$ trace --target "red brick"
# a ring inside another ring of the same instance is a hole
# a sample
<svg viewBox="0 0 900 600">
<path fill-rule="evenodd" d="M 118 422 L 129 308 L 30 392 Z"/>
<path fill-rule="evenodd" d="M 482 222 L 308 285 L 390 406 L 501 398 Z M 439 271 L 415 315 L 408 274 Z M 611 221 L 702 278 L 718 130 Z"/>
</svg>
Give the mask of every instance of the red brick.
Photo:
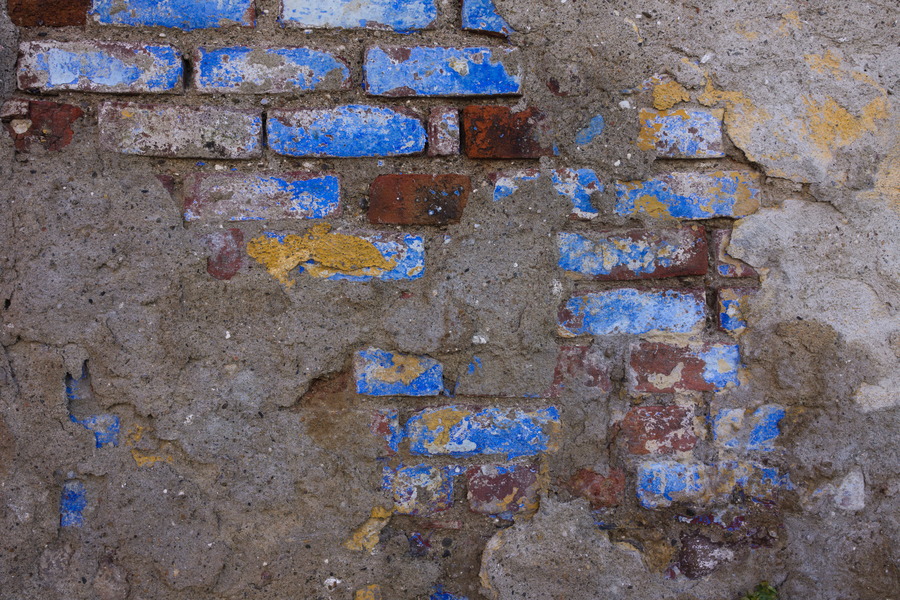
<svg viewBox="0 0 900 600">
<path fill-rule="evenodd" d="M 80 26 L 85 24 L 87 12 L 92 0 L 8 0 L 9 15 L 13 23 L 20 27 L 37 27 L 42 26 L 51 27 Z"/>
<path fill-rule="evenodd" d="M 757 277 L 757 272 L 749 265 L 730 256 L 726 251 L 729 245 L 731 236 L 731 230 L 727 229 L 716 230 L 713 234 L 713 243 L 715 251 L 716 267 L 716 271 L 720 276 L 732 278 L 749 277 Z"/>
<path fill-rule="evenodd" d="M 559 348 L 552 386 L 549 393 L 550 397 L 559 397 L 562 392 L 574 393 L 583 389 L 594 392 L 598 395 L 608 393 L 612 387 L 609 375 L 609 367 L 606 359 L 601 350 L 588 345 L 564 345 Z"/>
<path fill-rule="evenodd" d="M 575 494 L 588 500 L 594 509 L 615 507 L 624 502 L 625 482 L 625 473 L 618 469 L 610 469 L 609 474 L 605 476 L 588 469 L 580 469 L 572 478 L 569 485 Z"/>
<path fill-rule="evenodd" d="M 210 275 L 221 280 L 230 280 L 241 269 L 243 262 L 243 232 L 239 229 L 233 228 L 214 233 L 207 237 L 207 245 L 211 253 L 207 263 L 207 270 Z"/>
<path fill-rule="evenodd" d="M 639 455 L 654 454 L 669 454 L 690 451 L 696 444 L 698 439 L 693 432 L 692 415 L 688 409 L 680 406 L 649 406 L 632 408 L 621 422 L 620 426 L 630 453 Z"/>
<path fill-rule="evenodd" d="M 440 106 L 431 109 L 427 125 L 428 143 L 427 156 L 447 156 L 459 154 L 460 148 L 459 114 L 456 107 Z"/>
<path fill-rule="evenodd" d="M 73 105 L 41 101 L 10 100 L 4 106 L 2 112 L 6 128 L 13 140 L 17 151 L 28 152 L 32 143 L 38 143 L 51 152 L 61 150 L 72 141 L 74 134 L 72 124 L 84 114 L 81 108 Z"/>
<path fill-rule="evenodd" d="M 368 219 L 372 223 L 410 225 L 443 225 L 459 222 L 471 191 L 471 181 L 468 176 L 456 174 L 437 175 L 417 174 L 394 174 L 378 176 L 370 186 L 369 197 Z"/>
<path fill-rule="evenodd" d="M 536 158 L 555 155 L 552 142 L 549 121 L 545 114 L 533 107 L 517 112 L 506 106 L 467 106 L 462 111 L 463 146 L 465 155 L 471 158 L 502 159 Z"/>
<path fill-rule="evenodd" d="M 684 347 L 660 343 L 643 342 L 631 348 L 629 364 L 630 387 L 633 391 L 643 393 L 671 393 L 681 391 L 716 391 L 731 384 L 738 385 L 739 354 L 737 345 L 731 344 L 705 344 L 695 347 Z"/>
<path fill-rule="evenodd" d="M 538 471 L 535 465 L 485 465 L 468 469 L 466 473 L 467 485 L 467 492 L 470 508 L 473 512 L 488 515 L 500 515 L 507 517 L 522 511 L 533 511 L 537 509 L 539 492 Z"/>
<path fill-rule="evenodd" d="M 715 542 L 703 535 L 684 533 L 681 538 L 681 546 L 674 567 L 683 575 L 689 579 L 698 579 L 710 574 L 721 564 L 734 560 L 735 554 L 726 544 Z"/>
</svg>

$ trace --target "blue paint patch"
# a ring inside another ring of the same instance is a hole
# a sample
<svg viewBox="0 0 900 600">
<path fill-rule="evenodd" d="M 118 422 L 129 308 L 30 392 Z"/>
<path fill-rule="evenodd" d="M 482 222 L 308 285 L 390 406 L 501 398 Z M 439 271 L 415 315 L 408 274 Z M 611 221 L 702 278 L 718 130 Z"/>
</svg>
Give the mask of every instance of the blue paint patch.
<svg viewBox="0 0 900 600">
<path fill-rule="evenodd" d="M 421 153 L 425 149 L 426 131 L 420 120 L 389 108 L 361 105 L 346 105 L 328 109 L 310 109 L 297 111 L 283 110 L 272 110 L 267 121 L 268 144 L 276 153 L 288 156 L 350 157 L 393 156 Z"/>
<path fill-rule="evenodd" d="M 616 213 L 625 216 L 643 213 L 657 217 L 671 217 L 683 219 L 707 219 L 719 217 L 739 218 L 755 212 L 759 206 L 759 193 L 758 177 L 737 171 L 727 171 L 705 175 L 691 172 L 673 173 L 645 181 L 625 182 L 616 182 Z"/>
<path fill-rule="evenodd" d="M 735 488 L 740 488 L 749 496 L 758 500 L 766 500 L 771 498 L 780 491 L 789 491 L 794 489 L 788 473 L 781 473 L 777 468 L 749 462 L 737 461 L 729 461 L 720 464 L 720 472 L 721 476 L 729 477 L 733 483 Z"/>
<path fill-rule="evenodd" d="M 60 504 L 60 527 L 81 527 L 85 524 L 84 511 L 87 506 L 87 496 L 86 489 L 83 483 L 79 480 L 72 479 L 65 482 L 62 489 Z"/>
<path fill-rule="evenodd" d="M 582 146 L 588 144 L 600 135 L 601 135 L 605 128 L 605 119 L 600 115 L 595 115 L 590 121 L 588 125 L 577 133 L 575 141 L 577 145 Z"/>
<path fill-rule="evenodd" d="M 410 452 L 415 455 L 450 455 L 456 457 L 497 454 L 506 454 L 507 460 L 521 456 L 532 456 L 555 448 L 555 436 L 559 427 L 559 414 L 556 408 L 552 407 L 531 411 L 509 408 L 471 409 L 460 405 L 426 409 L 412 416 L 406 423 L 406 436 L 410 441 Z"/>
<path fill-rule="evenodd" d="M 641 334 L 653 331 L 679 333 L 687 333 L 703 326 L 706 315 L 706 307 L 702 294 L 684 293 L 673 290 L 657 291 L 645 291 L 629 288 L 623 288 L 574 296 L 559 310 L 558 322 L 560 335 L 569 337 L 578 335 Z"/>
<path fill-rule="evenodd" d="M 429 357 L 400 354 L 374 348 L 357 351 L 354 363 L 357 393 L 375 396 L 399 395 L 404 396 L 428 396 L 440 394 L 443 390 L 443 367 L 439 362 Z"/>
<path fill-rule="evenodd" d="M 593 193 L 604 191 L 604 187 L 595 173 L 592 169 L 584 168 L 578 169 L 562 168 L 551 171 L 552 184 L 555 191 L 560 195 L 569 199 L 573 205 L 573 215 L 583 219 L 592 219 L 600 213 L 592 204 L 590 198 Z"/>
<path fill-rule="evenodd" d="M 507 36 L 514 31 L 503 17 L 498 13 L 493 0 L 463 0 L 462 7 L 462 29 L 490 33 Z"/>
<path fill-rule="evenodd" d="M 252 0 L 94 0 L 90 13 L 98 23 L 109 25 L 119 25 L 145 27 L 159 26 L 190 30 L 221 27 L 233 24 L 248 26 L 254 26 Z"/>
<path fill-rule="evenodd" d="M 532 169 L 509 175 L 500 175 L 496 181 L 492 200 L 496 202 L 510 196 L 517 191 L 521 182 L 528 181 L 533 181 L 539 179 L 541 175 L 539 171 Z"/>
<path fill-rule="evenodd" d="M 656 150 L 658 156 L 673 158 L 719 158 L 724 156 L 721 131 L 723 113 L 720 109 L 708 110 L 693 110 L 679 109 L 668 111 L 658 111 L 642 109 L 639 114 L 642 128 L 638 141 L 638 147 L 643 150 Z"/>
<path fill-rule="evenodd" d="M 110 445 L 115 447 L 118 446 L 118 438 L 120 430 L 120 421 L 118 416 L 110 414 L 101 414 L 87 417 L 83 419 L 78 419 L 74 415 L 70 415 L 70 420 L 93 432 L 95 437 L 95 445 L 97 449 Z"/>
<path fill-rule="evenodd" d="M 19 68 L 20 87 L 37 88 L 48 90 L 73 90 L 103 92 L 139 91 L 158 92 L 172 90 L 180 84 L 183 74 L 181 55 L 175 48 L 168 46 L 145 46 L 110 43 L 100 44 L 56 42 L 52 45 L 40 42 L 33 42 L 23 46 L 23 56 Z"/>
<path fill-rule="evenodd" d="M 368 0 L 364 2 L 357 0 L 283 0 L 283 8 L 280 19 L 282 24 L 308 28 L 354 28 L 387 29 L 402 33 L 429 28 L 437 17 L 437 8 L 434 0 Z"/>
<path fill-rule="evenodd" d="M 368 94 L 382 96 L 457 96 L 512 95 L 520 94 L 522 90 L 522 78 L 518 68 L 518 50 L 482 47 L 466 48 L 432 47 L 388 48 L 373 47 L 367 51 L 364 64 L 365 88 Z M 510 74 L 504 62 L 514 58 L 516 72 Z"/>
<path fill-rule="evenodd" d="M 558 266 L 567 271 L 589 276 L 609 275 L 616 268 L 625 268 L 632 274 L 653 274 L 657 269 L 670 267 L 674 265 L 683 246 L 661 239 L 636 241 L 627 237 L 611 237 L 594 241 L 576 233 L 562 232 L 558 234 L 558 246 L 560 255 Z"/>
<path fill-rule="evenodd" d="M 703 379 L 707 382 L 715 385 L 717 390 L 723 389 L 730 384 L 737 386 L 741 385 L 737 374 L 741 365 L 739 345 L 712 344 L 705 349 L 698 351 L 697 355 L 704 362 Z"/>
<path fill-rule="evenodd" d="M 654 463 L 643 463 L 638 467 L 637 478 L 637 497 L 644 508 L 652 509 L 669 506 L 671 503 L 698 497 L 706 491 L 705 479 L 703 465 L 697 464 L 686 464 L 671 462 L 658 462 Z"/>
<path fill-rule="evenodd" d="M 468 374 L 474 374 L 477 370 L 481 370 L 483 367 L 482 362 L 480 358 L 476 356 L 474 356 L 468 367 Z"/>
<path fill-rule="evenodd" d="M 774 405 L 764 405 L 757 409 L 752 415 L 751 420 L 753 424 L 749 437 L 747 445 L 747 450 L 754 451 L 772 451 L 775 447 L 774 442 L 780 434 L 780 424 L 785 416 L 785 409 L 780 406 Z"/>
<path fill-rule="evenodd" d="M 712 431 L 714 441 L 726 448 L 731 449 L 737 449 L 741 444 L 740 433 L 743 427 L 744 409 L 720 409 L 711 419 Z"/>
<path fill-rule="evenodd" d="M 312 91 L 331 81 L 331 89 L 338 88 L 345 83 L 349 83 L 350 72 L 346 64 L 330 53 L 306 48 L 255 48 L 243 46 L 213 49 L 199 48 L 195 62 L 197 71 L 196 83 L 199 91 L 242 91 L 242 88 L 253 93 L 266 93 Z M 336 86 L 332 84 L 336 74 L 340 83 Z"/>
<path fill-rule="evenodd" d="M 453 503 L 453 469 L 448 467 L 436 467 L 428 465 L 416 465 L 406 466 L 400 465 L 395 469 L 388 467 L 383 467 L 382 483 L 383 489 L 391 495 L 393 501 L 395 514 L 415 516 L 431 514 L 449 509 Z"/>
<path fill-rule="evenodd" d="M 434 591 L 430 596 L 429 600 L 468 600 L 469 597 L 452 594 L 444 591 L 443 586 L 439 585 L 434 585 Z"/>
<path fill-rule="evenodd" d="M 741 303 L 740 299 L 724 299 L 721 301 L 720 314 L 720 324 L 723 330 L 735 333 L 740 332 L 746 329 L 747 323 L 741 316 Z"/>
</svg>

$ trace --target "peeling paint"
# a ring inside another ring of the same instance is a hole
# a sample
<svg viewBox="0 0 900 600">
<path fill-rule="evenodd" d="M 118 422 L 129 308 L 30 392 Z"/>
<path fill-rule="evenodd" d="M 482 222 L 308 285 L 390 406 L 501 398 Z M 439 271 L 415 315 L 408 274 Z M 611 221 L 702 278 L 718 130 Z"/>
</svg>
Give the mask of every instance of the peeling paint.
<svg viewBox="0 0 900 600">
<path fill-rule="evenodd" d="M 564 337 L 573 337 L 578 335 L 639 334 L 654 332 L 689 333 L 699 330 L 705 322 L 706 310 L 703 291 L 693 290 L 678 291 L 674 290 L 648 291 L 629 288 L 622 288 L 573 296 L 560 308 L 558 316 L 558 334 Z"/>
<path fill-rule="evenodd" d="M 352 533 L 348 539 L 344 542 L 344 547 L 353 551 L 367 551 L 372 552 L 380 541 L 380 532 L 389 522 L 392 514 L 392 510 L 381 507 L 372 507 L 369 519 Z"/>
<path fill-rule="evenodd" d="M 641 109 L 639 116 L 641 128 L 637 142 L 638 148 L 642 150 L 655 150 L 658 156 L 670 158 L 719 158 L 725 156 L 721 133 L 723 113 L 721 109 L 706 110 L 686 109 L 659 111 Z"/>
<path fill-rule="evenodd" d="M 434 0 L 370 0 L 363 2 L 356 0 L 282 0 L 281 24 L 305 28 L 352 28 L 387 29 L 402 33 L 430 28 L 437 17 L 437 9 Z"/>
<path fill-rule="evenodd" d="M 393 498 L 393 513 L 399 515 L 420 516 L 429 515 L 449 509 L 453 504 L 453 469 L 446 467 L 435 467 L 427 465 L 417 465 L 405 466 L 401 465 L 396 468 L 384 467 L 382 481 L 383 487 Z"/>
<path fill-rule="evenodd" d="M 591 196 L 596 193 L 603 192 L 605 188 L 594 171 L 588 168 L 558 168 L 550 171 L 551 185 L 556 193 L 570 200 L 573 206 L 571 216 L 580 219 L 592 219 L 599 215 L 599 210 L 591 203 Z M 526 169 L 515 173 L 507 174 L 499 173 L 494 176 L 495 185 L 493 195 L 493 201 L 499 201 L 514 194 L 519 188 L 521 182 L 534 181 L 541 177 L 541 172 L 537 169 Z"/>
<path fill-rule="evenodd" d="M 65 482 L 62 489 L 60 501 L 60 527 L 81 527 L 85 524 L 84 512 L 88 504 L 86 487 L 82 481 L 75 479 L 70 479 Z"/>
<path fill-rule="evenodd" d="M 668 110 L 678 103 L 690 101 L 690 93 L 680 84 L 674 80 L 657 84 L 653 88 L 653 104 L 655 109 L 660 110 Z"/>
<path fill-rule="evenodd" d="M 375 348 L 357 351 L 354 361 L 354 369 L 357 393 L 376 396 L 400 395 L 405 396 L 427 396 L 440 394 L 443 390 L 443 367 L 439 362 L 429 357 L 395 353 Z"/>
<path fill-rule="evenodd" d="M 493 0 L 462 0 L 462 30 L 491 33 L 503 36 L 507 36 L 514 31 L 507 22 L 498 12 Z"/>
<path fill-rule="evenodd" d="M 580 146 L 583 146 L 588 144 L 601 135 L 605 129 L 605 121 L 603 115 L 597 115 L 592 117 L 587 126 L 580 130 L 576 133 L 575 143 Z"/>
<path fill-rule="evenodd" d="M 188 30 L 223 27 L 229 25 L 254 26 L 253 0 L 94 0 L 90 13 L 96 22 L 105 25 L 117 25 L 147 27 L 170 27 Z"/>
<path fill-rule="evenodd" d="M 718 291 L 718 302 L 719 324 L 721 329 L 735 335 L 739 335 L 745 331 L 747 327 L 747 314 L 749 301 L 755 290 L 732 288 L 723 288 Z"/>
<path fill-rule="evenodd" d="M 642 214 L 656 218 L 704 219 L 720 217 L 740 218 L 756 212 L 760 205 L 760 183 L 757 174 L 741 171 L 717 171 L 709 174 L 690 172 L 675 172 L 644 181 L 616 181 L 616 213 L 624 216 Z"/>
<path fill-rule="evenodd" d="M 350 72 L 346 63 L 331 53 L 303 47 L 257 48 L 245 46 L 232 46 L 212 49 L 201 47 L 196 50 L 194 62 L 196 71 L 195 84 L 198 91 L 206 93 L 224 92 L 253 93 L 276 93 L 314 91 L 334 91 L 347 88 L 350 84 Z"/>
</svg>

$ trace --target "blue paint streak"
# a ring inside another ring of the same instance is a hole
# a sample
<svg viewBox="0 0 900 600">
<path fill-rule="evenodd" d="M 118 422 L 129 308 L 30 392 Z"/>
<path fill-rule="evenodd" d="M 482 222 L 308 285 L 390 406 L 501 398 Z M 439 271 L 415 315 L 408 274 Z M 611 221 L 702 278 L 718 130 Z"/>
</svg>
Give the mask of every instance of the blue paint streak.
<svg viewBox="0 0 900 600">
<path fill-rule="evenodd" d="M 677 114 L 657 114 L 645 121 L 644 126 L 661 125 L 660 129 L 655 133 L 656 139 L 664 141 L 670 149 L 660 153 L 666 156 L 677 154 L 687 157 L 704 158 L 716 158 L 725 156 L 723 151 L 711 151 L 709 147 L 710 142 L 721 140 L 721 121 L 710 112 L 699 110 L 686 110 L 687 119 Z"/>
<path fill-rule="evenodd" d="M 153 58 L 154 63 L 151 67 L 140 68 L 135 64 L 131 64 L 106 51 L 92 51 L 88 52 L 72 51 L 61 48 L 50 48 L 35 55 L 37 67 L 47 74 L 47 82 L 44 87 L 48 89 L 61 88 L 65 89 L 85 84 L 82 80 L 95 86 L 145 86 L 148 91 L 162 91 L 174 89 L 182 77 L 183 69 L 180 55 L 174 48 L 167 46 L 145 46 L 144 50 Z M 135 62 L 142 53 L 135 51 Z"/>
<path fill-rule="evenodd" d="M 558 234 L 558 244 L 560 255 L 558 266 L 564 270 L 593 276 L 610 274 L 615 268 L 624 267 L 636 274 L 652 274 L 656 269 L 668 267 L 673 264 L 672 256 L 677 252 L 678 246 L 662 240 L 651 243 L 644 242 L 638 243 L 626 237 L 599 240 L 595 242 L 575 233 L 562 232 Z"/>
<path fill-rule="evenodd" d="M 710 176 L 696 175 L 691 177 L 702 192 L 675 192 L 666 179 L 653 179 L 645 181 L 638 187 L 631 189 L 623 183 L 617 181 L 616 188 L 617 203 L 615 209 L 617 214 L 625 216 L 639 213 L 644 207 L 639 208 L 639 200 L 645 196 L 651 196 L 665 206 L 667 211 L 672 217 L 690 219 L 705 219 L 719 217 L 736 217 L 734 209 L 736 202 L 739 182 L 739 176 Z M 760 191 L 756 188 L 750 187 L 751 197 L 756 197 Z"/>
<path fill-rule="evenodd" d="M 595 192 L 603 192 L 604 187 L 594 171 L 588 168 L 574 169 L 563 168 L 551 171 L 551 177 L 554 188 L 559 195 L 566 197 L 572 202 L 574 212 L 583 218 L 590 218 L 600 213 L 591 202 L 591 194 Z"/>
<path fill-rule="evenodd" d="M 660 291 L 647 291 L 625 288 L 575 296 L 566 303 L 565 309 L 573 315 L 572 321 L 581 321 L 580 326 L 573 322 L 571 327 L 560 321 L 559 326 L 574 335 L 600 335 L 620 333 L 642 334 L 654 331 L 685 333 L 702 324 L 705 318 L 705 304 L 693 296 L 672 290 Z"/>
<path fill-rule="evenodd" d="M 357 393 L 375 396 L 399 395 L 404 396 L 427 396 L 440 394 L 443 390 L 443 369 L 441 363 L 429 357 L 423 356 L 417 358 L 424 369 L 422 373 L 406 384 L 401 381 L 384 381 L 377 378 L 375 371 L 380 368 L 385 369 L 394 367 L 395 354 L 381 349 L 371 348 L 357 352 L 356 385 Z"/>
<path fill-rule="evenodd" d="M 455 595 L 444 591 L 443 586 L 439 585 L 434 585 L 434 591 L 430 596 L 429 600 L 468 600 L 466 596 Z"/>
<path fill-rule="evenodd" d="M 410 440 L 410 452 L 415 455 L 448 455 L 459 457 L 494 454 L 506 454 L 507 460 L 522 456 L 532 456 L 545 451 L 550 447 L 550 435 L 554 424 L 559 424 L 559 412 L 554 406 L 530 412 L 517 409 L 488 408 L 476 412 L 472 411 L 449 429 L 449 441 L 442 447 L 434 447 L 438 435 L 445 430 L 442 425 L 435 430 L 429 430 L 425 420 L 429 414 L 449 408 L 467 410 L 463 407 L 441 407 L 422 411 L 410 418 L 406 425 L 406 435 Z"/>
<path fill-rule="evenodd" d="M 249 59 L 255 48 L 242 46 L 214 49 L 198 48 L 199 59 L 197 63 L 197 79 L 199 87 L 220 90 L 238 89 L 242 84 L 264 85 L 271 82 L 270 77 L 278 77 L 283 73 L 293 72 L 293 76 L 284 78 L 285 82 L 299 91 L 308 91 L 316 89 L 333 71 L 338 70 L 343 81 L 351 76 L 347 66 L 330 53 L 306 48 L 272 48 L 262 50 L 266 55 L 282 57 L 288 65 L 267 66 L 257 62 L 249 65 Z"/>
<path fill-rule="evenodd" d="M 87 505 L 87 500 L 86 489 L 83 483 L 79 480 L 68 480 L 63 485 L 60 502 L 60 527 L 79 527 L 83 526 L 85 521 L 83 513 Z"/>
<path fill-rule="evenodd" d="M 453 479 L 450 468 L 420 464 L 408 466 L 399 465 L 396 469 L 384 467 L 382 473 L 382 488 L 392 494 L 394 501 L 396 514 L 404 514 L 413 516 L 445 510 L 453 504 Z M 422 495 L 417 488 L 427 488 L 430 497 L 427 504 L 421 500 Z M 404 505 L 413 507 L 409 509 L 400 509 Z M 435 481 L 440 484 L 435 486 Z"/>
<path fill-rule="evenodd" d="M 372 95 L 427 96 L 463 96 L 521 94 L 521 75 L 509 73 L 496 55 L 510 54 L 514 50 L 494 49 L 485 47 L 465 48 L 430 47 L 412 47 L 408 58 L 402 61 L 393 59 L 383 48 L 375 47 L 367 51 L 364 66 L 366 91 Z M 452 67 L 455 64 L 462 73 Z"/>
<path fill-rule="evenodd" d="M 107 445 L 118 446 L 118 437 L 120 430 L 120 421 L 118 416 L 110 414 L 93 415 L 83 419 L 79 419 L 70 413 L 70 420 L 93 432 L 95 437 L 95 447 L 99 449 Z"/>
<path fill-rule="evenodd" d="M 637 497 L 643 507 L 652 509 L 676 500 L 673 494 L 680 493 L 689 496 L 701 492 L 703 487 L 700 469 L 700 465 L 668 462 L 644 463 L 638 467 Z"/>
<path fill-rule="evenodd" d="M 365 28 L 390 29 L 402 33 L 427 28 L 437 19 L 437 9 L 434 0 L 367 0 L 363 2 L 356 0 L 284 0 L 281 20 L 282 24 L 293 23 L 303 27 L 318 28 Z"/>
<path fill-rule="evenodd" d="M 601 134 L 605 128 L 605 120 L 600 114 L 591 119 L 588 125 L 577 133 L 575 141 L 577 145 L 581 146 L 586 145 Z"/>
<path fill-rule="evenodd" d="M 735 345 L 712 345 L 708 350 L 698 353 L 699 358 L 705 362 L 703 376 L 705 381 L 716 386 L 717 391 L 722 389 L 731 384 L 739 386 L 738 370 L 741 365 L 739 346 Z M 728 367 L 725 371 L 720 371 L 720 362 Z"/>
<path fill-rule="evenodd" d="M 498 13 L 493 0 L 463 0 L 462 9 L 462 28 L 466 30 L 483 31 L 507 36 L 514 31 L 503 17 Z"/>
<path fill-rule="evenodd" d="M 387 108 L 362 105 L 347 105 L 329 109 L 309 111 L 314 115 L 311 123 L 307 126 L 291 126 L 284 123 L 276 116 L 272 116 L 266 121 L 269 146 L 277 153 L 290 156 L 358 157 L 375 156 L 391 156 L 420 153 L 424 150 L 426 139 L 425 129 L 419 120 Z"/>
<path fill-rule="evenodd" d="M 525 172 L 507 176 L 502 176 L 496 181 L 493 197 L 493 201 L 497 202 L 511 195 L 518 190 L 519 182 L 536 180 L 540 178 L 540 173 L 528 173 Z"/>
<path fill-rule="evenodd" d="M 720 324 L 723 329 L 730 332 L 740 332 L 747 328 L 747 322 L 738 315 L 742 315 L 741 306 L 741 300 L 736 300 L 724 299 L 721 301 L 722 305 L 720 312 Z M 731 267 L 731 265 L 721 265 L 720 272 L 722 271 L 722 267 Z"/>
<path fill-rule="evenodd" d="M 246 26 L 251 26 L 255 23 L 249 16 L 253 4 L 252 0 L 94 0 L 90 13 L 98 23 L 113 25 L 173 27 L 185 30 L 208 28 L 217 28 L 223 26 L 222 21 L 231 21 Z"/>
<path fill-rule="evenodd" d="M 747 446 L 747 450 L 754 451 L 770 451 L 774 450 L 774 443 L 776 439 L 780 434 L 780 424 L 785 416 L 785 409 L 776 405 L 765 405 L 756 410 L 753 414 L 752 421 L 754 424 L 750 434 Z"/>
</svg>

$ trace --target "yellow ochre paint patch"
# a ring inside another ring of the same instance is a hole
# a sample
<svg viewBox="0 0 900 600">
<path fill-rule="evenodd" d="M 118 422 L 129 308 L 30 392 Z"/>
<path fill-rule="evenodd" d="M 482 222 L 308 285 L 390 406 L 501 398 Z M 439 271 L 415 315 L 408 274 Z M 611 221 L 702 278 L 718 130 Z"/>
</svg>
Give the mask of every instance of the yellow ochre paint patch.
<svg viewBox="0 0 900 600">
<path fill-rule="evenodd" d="M 374 585 L 370 585 L 362 589 L 356 590 L 354 596 L 354 600 L 382 600 L 381 587 L 376 584 Z"/>
<path fill-rule="evenodd" d="M 425 444 L 428 449 L 434 451 L 439 451 L 447 445 L 450 441 L 450 437 L 451 429 L 458 424 L 465 418 L 471 415 L 471 411 L 463 409 L 447 408 L 426 413 L 422 418 L 422 421 L 430 432 L 435 432 L 435 436 L 434 440 Z"/>
<path fill-rule="evenodd" d="M 822 102 L 804 96 L 807 112 L 805 117 L 806 133 L 819 150 L 831 157 L 831 150 L 836 147 L 846 146 L 859 138 L 866 133 L 877 129 L 876 121 L 888 118 L 887 100 L 883 97 L 876 98 L 864 106 L 859 117 L 855 116 L 831 97 L 826 97 Z"/>
<path fill-rule="evenodd" d="M 380 381 L 390 383 L 402 382 L 403 384 L 408 385 L 414 380 L 427 370 L 427 365 L 418 357 L 410 355 L 405 355 L 393 354 L 393 364 L 389 367 L 383 367 L 377 366 L 373 368 L 371 373 L 373 377 Z"/>
<path fill-rule="evenodd" d="M 352 533 L 349 539 L 345 541 L 344 545 L 348 550 L 359 551 L 366 550 L 371 552 L 380 541 L 380 532 L 387 524 L 391 516 L 391 510 L 381 507 L 373 507 L 371 511 L 369 519 Z"/>
<path fill-rule="evenodd" d="M 158 462 L 163 462 L 172 463 L 174 458 L 170 455 L 160 455 L 142 451 L 133 447 L 142 440 L 146 427 L 137 425 L 129 429 L 127 434 L 125 443 L 130 449 L 131 454 L 136 464 L 139 468 L 152 465 Z"/>
<path fill-rule="evenodd" d="M 302 263 L 313 261 L 313 264 L 303 266 L 313 276 L 326 277 L 337 272 L 354 276 L 374 276 L 393 269 L 397 263 L 385 258 L 373 243 L 360 237 L 331 232 L 331 226 L 327 224 L 319 224 L 312 227 L 306 235 L 286 235 L 282 243 L 278 239 L 262 236 L 252 239 L 247 246 L 248 254 L 264 266 L 272 276 L 287 287 L 291 287 L 295 282 L 288 278 L 288 273 Z"/>
<path fill-rule="evenodd" d="M 721 185 L 708 191 L 712 195 L 721 193 L 725 194 L 729 193 L 723 189 L 726 179 L 732 179 L 736 180 L 737 187 L 734 193 L 735 201 L 733 211 L 735 216 L 745 216 L 756 212 L 760 206 L 759 200 L 753 194 L 753 188 L 759 185 L 757 178 L 753 174 L 737 171 L 717 171 L 712 174 L 712 177 L 720 181 Z"/>
<path fill-rule="evenodd" d="M 690 100 L 690 94 L 685 88 L 676 81 L 663 82 L 653 87 L 653 104 L 656 109 L 661 110 L 668 110 L 676 104 Z"/>
</svg>

